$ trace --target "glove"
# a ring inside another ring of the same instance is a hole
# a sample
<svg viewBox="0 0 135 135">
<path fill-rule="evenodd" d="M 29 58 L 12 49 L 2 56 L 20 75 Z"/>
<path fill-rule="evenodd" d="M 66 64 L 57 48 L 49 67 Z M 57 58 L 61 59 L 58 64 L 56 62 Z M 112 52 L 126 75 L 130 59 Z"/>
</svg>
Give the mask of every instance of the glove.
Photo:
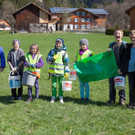
<svg viewBox="0 0 135 135">
<path fill-rule="evenodd" d="M 36 68 L 36 64 L 31 64 L 32 69 L 33 68 Z"/>
<path fill-rule="evenodd" d="M 28 63 L 27 67 L 31 67 L 31 65 L 32 64 Z"/>
<path fill-rule="evenodd" d="M 64 78 L 68 78 L 69 77 L 69 73 L 65 73 L 64 76 Z"/>
<path fill-rule="evenodd" d="M 121 73 L 120 69 L 117 70 L 118 74 L 122 75 L 122 71 Z"/>
<path fill-rule="evenodd" d="M 59 57 L 60 53 L 57 53 L 57 54 L 53 56 L 54 61 L 55 60 Z"/>
<path fill-rule="evenodd" d="M 113 49 L 109 48 L 108 47 L 107 52 L 111 52 L 111 50 Z"/>
<path fill-rule="evenodd" d="M 16 67 L 12 69 L 13 72 L 17 72 L 19 68 L 20 67 Z"/>
</svg>

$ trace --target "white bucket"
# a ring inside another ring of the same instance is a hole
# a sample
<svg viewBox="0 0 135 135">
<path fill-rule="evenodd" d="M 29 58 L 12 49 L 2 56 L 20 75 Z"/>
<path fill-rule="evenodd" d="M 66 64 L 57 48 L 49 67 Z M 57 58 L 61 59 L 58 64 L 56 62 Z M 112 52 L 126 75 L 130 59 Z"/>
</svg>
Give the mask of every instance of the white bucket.
<svg viewBox="0 0 135 135">
<path fill-rule="evenodd" d="M 125 88 L 125 78 L 122 76 L 118 76 L 114 78 L 115 86 L 115 88 L 121 90 Z"/>
<path fill-rule="evenodd" d="M 70 72 L 69 80 L 76 80 L 77 75 L 76 74 L 76 70 L 75 69 L 71 69 Z"/>
<path fill-rule="evenodd" d="M 19 75 L 17 76 L 10 76 L 11 72 L 10 73 L 8 78 L 9 82 L 9 87 L 13 89 L 14 88 L 19 88 L 20 86 L 20 76 Z"/>
<path fill-rule="evenodd" d="M 22 85 L 30 86 L 34 86 L 36 78 L 36 75 L 31 72 L 27 71 L 24 71 L 23 74 L 22 81 Z"/>
<path fill-rule="evenodd" d="M 71 91 L 72 89 L 72 81 L 62 81 L 62 90 L 65 91 Z"/>
</svg>

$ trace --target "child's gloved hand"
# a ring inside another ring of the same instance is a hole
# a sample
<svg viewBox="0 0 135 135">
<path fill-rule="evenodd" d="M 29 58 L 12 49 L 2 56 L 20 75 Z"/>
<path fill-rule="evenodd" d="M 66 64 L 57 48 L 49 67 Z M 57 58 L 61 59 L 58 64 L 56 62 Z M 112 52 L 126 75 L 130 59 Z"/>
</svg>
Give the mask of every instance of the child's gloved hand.
<svg viewBox="0 0 135 135">
<path fill-rule="evenodd" d="M 111 52 L 111 50 L 113 49 L 109 48 L 108 47 L 107 52 Z"/>
<path fill-rule="evenodd" d="M 16 67 L 12 69 L 13 72 L 17 72 L 19 68 L 20 67 Z"/>
<path fill-rule="evenodd" d="M 53 56 L 54 61 L 55 60 L 59 57 L 60 53 L 57 53 L 57 54 Z"/>
<path fill-rule="evenodd" d="M 65 73 L 64 76 L 64 78 L 68 78 L 69 77 L 69 73 Z"/>
<path fill-rule="evenodd" d="M 122 71 L 121 73 L 120 69 L 117 70 L 118 74 L 122 75 Z"/>
<path fill-rule="evenodd" d="M 32 69 L 33 68 L 36 68 L 36 64 L 31 64 Z"/>
</svg>

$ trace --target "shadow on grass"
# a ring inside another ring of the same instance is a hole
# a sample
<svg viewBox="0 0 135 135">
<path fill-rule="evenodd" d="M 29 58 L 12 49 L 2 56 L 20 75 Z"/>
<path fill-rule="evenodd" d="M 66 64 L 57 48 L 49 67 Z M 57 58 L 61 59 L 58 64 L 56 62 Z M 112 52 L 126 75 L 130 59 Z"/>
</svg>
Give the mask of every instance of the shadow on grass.
<svg viewBox="0 0 135 135">
<path fill-rule="evenodd" d="M 68 102 L 72 102 L 77 104 L 88 105 L 88 104 L 100 106 L 108 106 L 106 102 L 98 101 L 94 101 L 90 100 L 89 102 L 85 101 L 81 101 L 80 98 L 66 97 L 64 97 L 64 101 L 65 103 Z M 51 98 L 51 96 L 42 95 L 41 94 L 39 98 L 46 101 L 50 102 Z M 57 99 L 58 101 L 58 98 Z"/>
<path fill-rule="evenodd" d="M 0 96 L 0 102 L 6 105 L 10 104 L 14 104 L 16 102 L 13 100 L 11 100 L 11 96 Z"/>
</svg>

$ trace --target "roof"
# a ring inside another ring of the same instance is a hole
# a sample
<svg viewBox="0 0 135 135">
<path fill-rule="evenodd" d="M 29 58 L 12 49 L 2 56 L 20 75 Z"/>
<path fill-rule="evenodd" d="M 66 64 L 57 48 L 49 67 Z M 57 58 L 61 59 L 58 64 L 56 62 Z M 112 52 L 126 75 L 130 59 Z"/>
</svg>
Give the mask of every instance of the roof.
<svg viewBox="0 0 135 135">
<path fill-rule="evenodd" d="M 30 5 L 33 5 L 40 9 L 44 12 L 45 12 L 50 15 L 51 15 L 51 13 L 42 8 L 34 3 L 30 2 L 32 3 L 29 3 L 25 5 L 13 13 L 14 18 L 18 12 L 24 8 Z"/>
<path fill-rule="evenodd" d="M 125 11 L 126 14 L 130 15 L 131 10 L 135 9 L 135 5 Z"/>
<path fill-rule="evenodd" d="M 75 11 L 76 10 L 81 9 L 79 8 L 72 8 L 58 7 L 51 7 L 49 8 L 51 13 L 70 13 Z M 86 8 L 80 8 L 83 9 L 93 14 L 98 15 L 96 14 L 100 15 L 98 14 L 107 15 L 108 15 L 108 11 L 107 13 L 104 9 L 100 9 Z"/>
</svg>

